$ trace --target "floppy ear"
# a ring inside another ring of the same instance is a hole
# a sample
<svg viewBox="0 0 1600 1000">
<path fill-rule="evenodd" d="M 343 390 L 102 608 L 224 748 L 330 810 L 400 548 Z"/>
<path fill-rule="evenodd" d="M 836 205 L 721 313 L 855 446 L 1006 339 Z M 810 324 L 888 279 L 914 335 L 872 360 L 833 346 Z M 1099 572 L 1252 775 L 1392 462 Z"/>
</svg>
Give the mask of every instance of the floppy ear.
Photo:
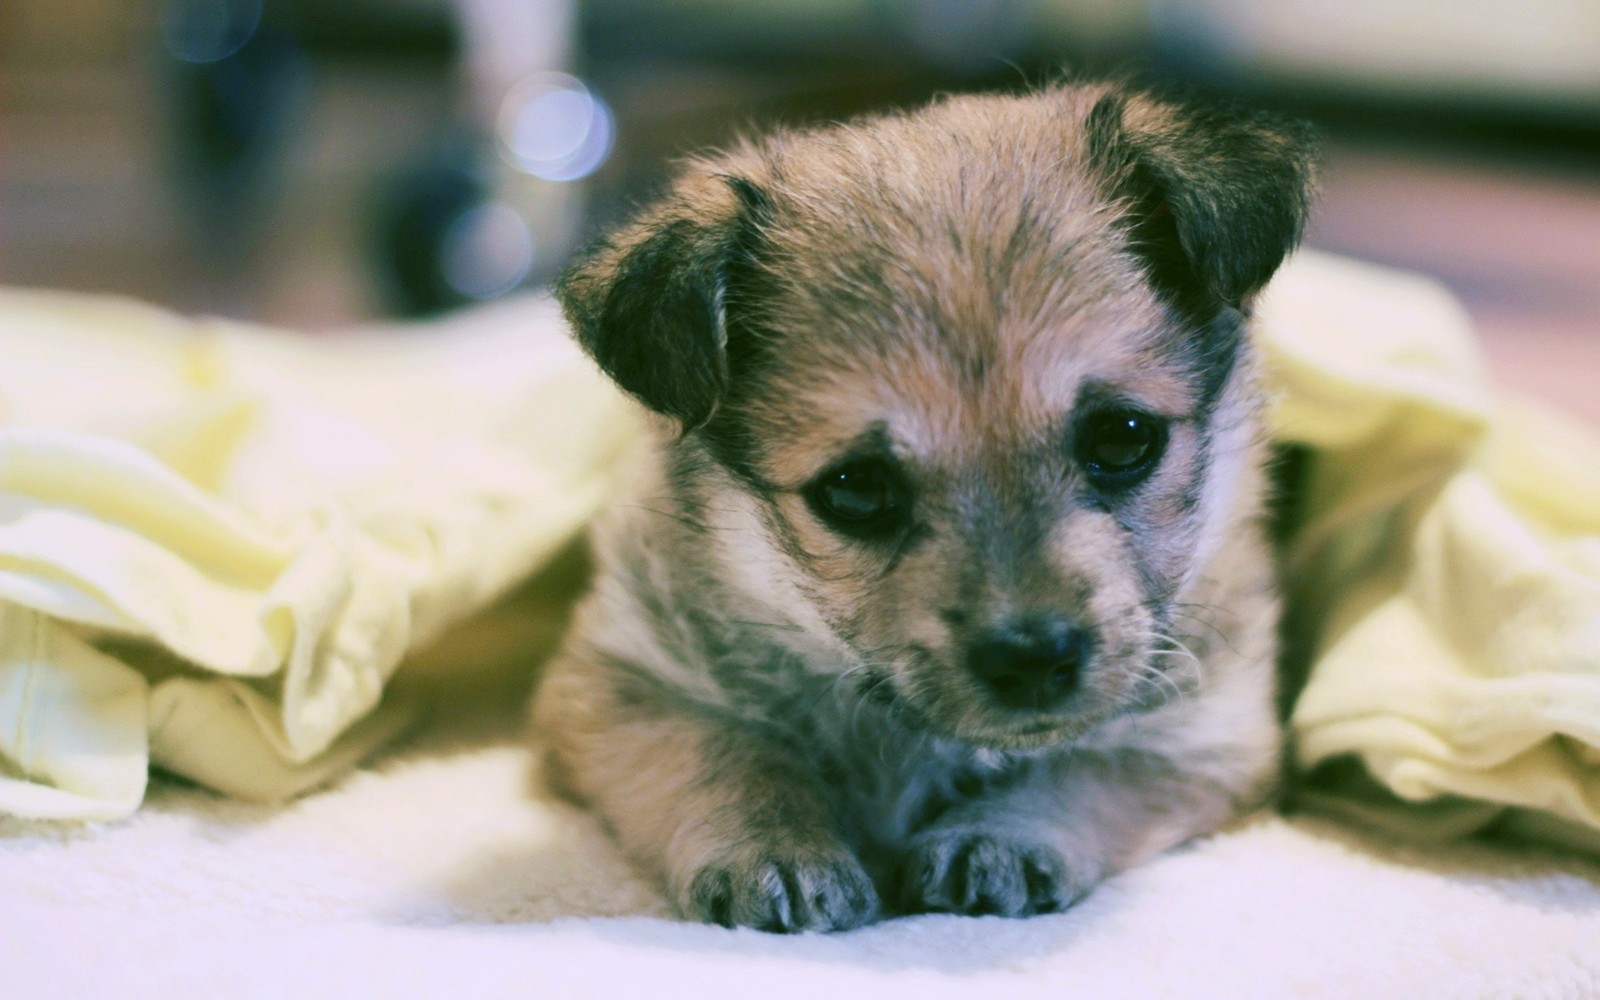
<svg viewBox="0 0 1600 1000">
<path fill-rule="evenodd" d="M 1206 316 L 1223 307 L 1238 309 L 1265 284 L 1301 236 L 1311 197 L 1316 143 L 1309 127 L 1294 121 L 1222 107 L 1179 107 L 1137 92 L 1109 94 L 1097 101 L 1085 125 L 1091 162 L 1109 182 L 1113 194 L 1126 206 L 1124 222 L 1132 248 L 1141 258 L 1157 291 L 1187 316 Z"/>
<path fill-rule="evenodd" d="M 681 421 L 685 431 L 702 425 L 713 415 L 727 388 L 728 370 L 725 294 L 729 270 L 748 254 L 758 218 L 768 205 L 764 192 L 750 181 L 693 168 L 667 199 L 647 209 L 622 229 L 585 250 L 557 281 L 556 292 L 583 348 L 618 385 L 653 410 Z"/>
</svg>

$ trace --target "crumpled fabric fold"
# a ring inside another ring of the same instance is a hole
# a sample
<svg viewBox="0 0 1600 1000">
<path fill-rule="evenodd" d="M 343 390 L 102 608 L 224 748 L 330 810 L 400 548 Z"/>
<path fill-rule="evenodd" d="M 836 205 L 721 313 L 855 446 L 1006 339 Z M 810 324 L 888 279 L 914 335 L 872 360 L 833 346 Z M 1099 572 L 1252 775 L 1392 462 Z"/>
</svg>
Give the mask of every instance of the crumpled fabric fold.
<svg viewBox="0 0 1600 1000">
<path fill-rule="evenodd" d="M 556 306 L 546 298 L 519 300 L 438 324 L 307 336 L 217 321 L 192 321 L 120 300 L 38 292 L 0 291 L 0 810 L 34 818 L 105 820 L 136 809 L 152 765 L 233 795 L 266 801 L 290 797 L 344 770 L 401 731 L 418 707 L 393 694 L 389 681 L 407 655 L 492 602 L 559 552 L 602 503 L 637 436 L 634 412 L 569 342 Z"/>
<path fill-rule="evenodd" d="M 1487 377 L 1465 312 L 1442 288 L 1422 279 L 1326 256 L 1304 255 L 1270 287 L 1258 312 L 1273 398 L 1272 437 L 1306 452 L 1295 521 L 1283 554 L 1297 644 L 1310 669 L 1290 718 L 1302 803 L 1414 838 L 1455 837 L 1496 827 L 1587 850 L 1600 850 L 1600 443 L 1590 429 L 1534 403 L 1497 392 Z"/>
</svg>

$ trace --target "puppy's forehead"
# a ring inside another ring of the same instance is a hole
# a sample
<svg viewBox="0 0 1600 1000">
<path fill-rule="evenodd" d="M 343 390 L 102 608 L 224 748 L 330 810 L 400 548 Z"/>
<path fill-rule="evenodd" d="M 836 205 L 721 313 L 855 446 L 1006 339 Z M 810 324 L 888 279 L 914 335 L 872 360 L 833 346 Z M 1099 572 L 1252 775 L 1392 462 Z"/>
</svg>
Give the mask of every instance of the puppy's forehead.
<svg viewBox="0 0 1600 1000">
<path fill-rule="evenodd" d="M 786 450 L 795 469 L 828 460 L 870 427 L 883 425 L 897 446 L 921 456 L 952 457 L 1032 442 L 1056 432 L 1085 385 L 1103 386 L 1161 412 L 1180 413 L 1187 405 L 1181 358 L 1172 357 L 1169 320 L 1114 229 L 1107 200 L 1083 166 L 1074 137 L 1048 122 L 992 123 L 980 116 L 960 115 L 954 123 L 902 121 L 861 134 L 846 131 L 773 153 L 773 217 L 763 231 L 766 301 L 755 307 L 774 347 L 762 409 L 771 417 L 769 444 Z"/>
<path fill-rule="evenodd" d="M 1039 120 L 1039 106 L 995 104 L 1000 123 L 976 112 L 984 106 L 954 101 L 914 117 L 888 120 L 870 129 L 827 132 L 772 146 L 766 151 L 772 184 L 772 217 L 763 234 L 776 279 L 797 306 L 844 325 L 869 324 L 868 314 L 908 320 L 861 331 L 886 336 L 948 336 L 950 349 L 988 350 L 1004 321 L 1062 316 L 1088 288 L 1102 296 L 1119 284 L 1132 293 L 1139 284 L 1136 271 L 1120 252 L 1111 204 L 1087 166 L 1080 136 L 1051 119 Z"/>
<path fill-rule="evenodd" d="M 1084 339 L 1039 337 L 1026 341 L 1026 349 L 1013 354 L 998 353 L 981 371 L 955 362 L 934 343 L 917 345 L 891 356 L 863 353 L 859 364 L 842 363 L 837 356 L 792 357 L 786 375 L 773 380 L 774 391 L 763 408 L 772 433 L 762 436 L 789 469 L 779 479 L 804 479 L 865 441 L 883 441 L 902 454 L 936 465 L 953 465 L 1016 454 L 1062 438 L 1074 412 L 1089 400 L 1115 399 L 1181 418 L 1193 406 L 1193 384 L 1182 364 L 1155 351 L 1134 349 L 1128 338 L 1109 338 L 1101 351 L 1083 352 Z"/>
</svg>

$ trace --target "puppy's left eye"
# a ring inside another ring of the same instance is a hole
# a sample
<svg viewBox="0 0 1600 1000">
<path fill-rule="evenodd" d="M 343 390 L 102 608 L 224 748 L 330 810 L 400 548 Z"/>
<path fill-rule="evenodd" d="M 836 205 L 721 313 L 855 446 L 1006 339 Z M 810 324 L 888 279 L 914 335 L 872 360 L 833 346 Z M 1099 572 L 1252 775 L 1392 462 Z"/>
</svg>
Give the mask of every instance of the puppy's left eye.
<svg viewBox="0 0 1600 1000">
<path fill-rule="evenodd" d="M 837 531 L 853 537 L 864 538 L 886 534 L 897 526 L 906 514 L 908 492 L 902 478 L 891 464 L 880 458 L 854 459 L 828 469 L 806 489 L 804 496 L 815 513 Z"/>
<path fill-rule="evenodd" d="M 1127 485 L 1154 467 L 1166 445 L 1166 422 L 1159 417 L 1129 408 L 1119 408 L 1091 415 L 1079 425 L 1074 444 L 1077 461 L 1091 476 L 1106 485 Z"/>
</svg>

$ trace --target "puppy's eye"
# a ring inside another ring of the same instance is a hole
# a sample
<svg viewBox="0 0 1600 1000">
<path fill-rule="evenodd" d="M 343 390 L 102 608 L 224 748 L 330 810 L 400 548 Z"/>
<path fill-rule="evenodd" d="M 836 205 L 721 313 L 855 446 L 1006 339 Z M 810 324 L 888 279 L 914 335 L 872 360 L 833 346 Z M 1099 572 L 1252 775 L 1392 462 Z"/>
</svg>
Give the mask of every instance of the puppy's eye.
<svg viewBox="0 0 1600 1000">
<path fill-rule="evenodd" d="M 1075 441 L 1075 451 L 1078 462 L 1090 475 L 1108 485 L 1126 485 L 1152 469 L 1166 445 L 1166 422 L 1160 418 L 1134 409 L 1119 408 L 1091 415 L 1079 425 Z"/>
<path fill-rule="evenodd" d="M 881 459 L 864 458 L 851 460 L 828 469 L 807 488 L 804 495 L 814 512 L 837 531 L 855 537 L 868 537 L 887 533 L 900 523 L 906 512 L 907 492 L 903 479 L 889 463 Z"/>
</svg>

